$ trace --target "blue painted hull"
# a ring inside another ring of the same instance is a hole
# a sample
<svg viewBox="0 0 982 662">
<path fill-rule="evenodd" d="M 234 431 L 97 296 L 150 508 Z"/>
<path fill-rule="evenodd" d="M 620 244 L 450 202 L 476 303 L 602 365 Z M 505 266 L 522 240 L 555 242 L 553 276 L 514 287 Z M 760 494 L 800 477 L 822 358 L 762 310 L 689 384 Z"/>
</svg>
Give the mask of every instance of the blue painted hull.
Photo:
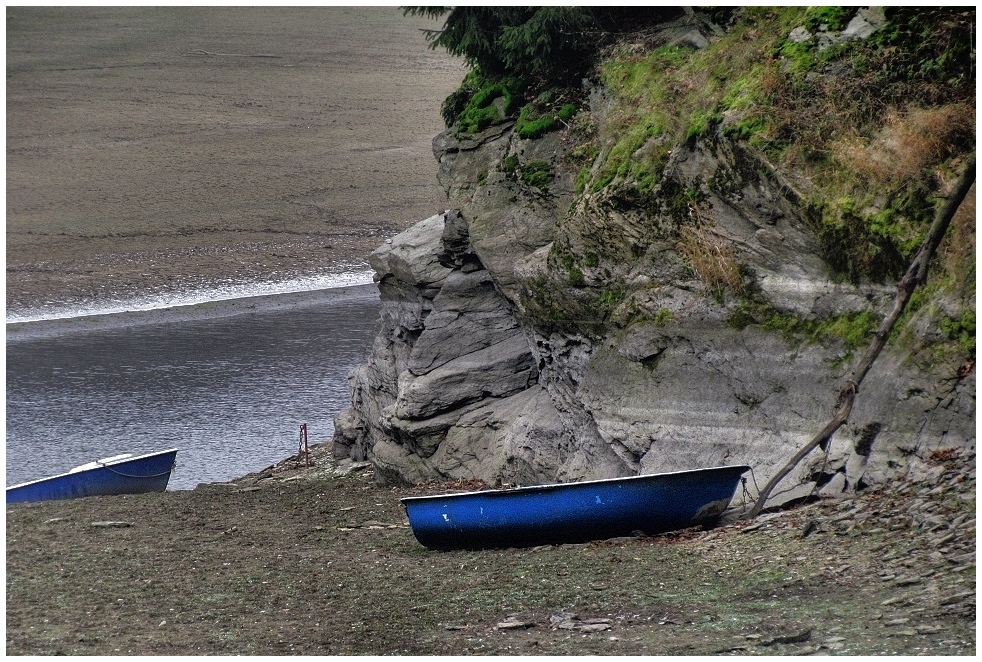
<svg viewBox="0 0 982 662">
<path fill-rule="evenodd" d="M 432 549 L 476 549 L 492 547 L 523 547 L 547 544 L 574 543 L 632 535 L 639 531 L 651 535 L 709 523 L 717 520 L 729 504 L 744 473 L 749 470 L 749 466 L 734 466 L 583 482 L 402 499 L 414 535 L 421 544 Z"/>
<path fill-rule="evenodd" d="M 128 494 L 164 491 L 175 463 L 177 449 L 170 450 L 117 460 L 93 462 L 91 467 L 8 487 L 6 491 L 6 503 L 11 503 L 71 499 L 90 496 Z"/>
</svg>

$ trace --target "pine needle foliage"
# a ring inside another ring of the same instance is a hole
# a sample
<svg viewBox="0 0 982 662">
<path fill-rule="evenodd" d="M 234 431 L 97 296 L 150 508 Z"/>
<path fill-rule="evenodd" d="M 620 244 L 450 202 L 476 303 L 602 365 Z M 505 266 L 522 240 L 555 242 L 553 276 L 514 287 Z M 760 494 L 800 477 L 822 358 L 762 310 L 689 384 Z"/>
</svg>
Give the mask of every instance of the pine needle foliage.
<svg viewBox="0 0 982 662">
<path fill-rule="evenodd" d="M 478 68 L 488 78 L 515 77 L 550 85 L 575 84 L 591 67 L 600 47 L 625 31 L 634 30 L 663 20 L 678 10 L 651 8 L 525 7 L 506 6 L 488 7 L 469 7 L 403 7 L 403 15 L 416 15 L 434 19 L 446 18 L 442 29 L 425 31 L 426 38 L 432 48 L 442 47 L 452 55 L 464 57 L 469 67 Z"/>
<path fill-rule="evenodd" d="M 592 41 L 587 35 L 591 26 L 587 13 L 572 7 L 412 7 L 404 9 L 404 14 L 424 15 L 430 18 L 446 17 L 443 30 L 426 32 L 426 36 L 432 47 L 442 47 L 452 55 L 464 57 L 469 66 L 479 68 L 485 76 L 492 77 L 509 75 L 525 78 L 543 78 L 552 80 L 568 78 L 573 71 L 582 69 L 583 60 L 591 51 Z"/>
</svg>

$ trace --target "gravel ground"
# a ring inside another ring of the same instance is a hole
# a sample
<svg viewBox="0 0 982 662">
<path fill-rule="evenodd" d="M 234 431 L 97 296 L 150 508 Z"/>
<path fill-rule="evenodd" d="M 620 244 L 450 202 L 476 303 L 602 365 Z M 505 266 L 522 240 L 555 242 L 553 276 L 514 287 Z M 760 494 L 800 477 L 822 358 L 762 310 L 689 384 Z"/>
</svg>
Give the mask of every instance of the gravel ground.
<svg viewBox="0 0 982 662">
<path fill-rule="evenodd" d="M 975 655 L 975 457 L 939 456 L 928 480 L 819 501 L 710 529 L 582 544 L 479 551 L 433 552 L 415 542 L 399 502 L 399 497 L 479 487 L 463 483 L 392 489 L 378 486 L 366 464 L 333 465 L 325 446 L 314 446 L 315 467 L 307 469 L 294 458 L 232 483 L 203 485 L 192 491 L 13 505 L 7 507 L 7 654 L 496 654 Z"/>
</svg>

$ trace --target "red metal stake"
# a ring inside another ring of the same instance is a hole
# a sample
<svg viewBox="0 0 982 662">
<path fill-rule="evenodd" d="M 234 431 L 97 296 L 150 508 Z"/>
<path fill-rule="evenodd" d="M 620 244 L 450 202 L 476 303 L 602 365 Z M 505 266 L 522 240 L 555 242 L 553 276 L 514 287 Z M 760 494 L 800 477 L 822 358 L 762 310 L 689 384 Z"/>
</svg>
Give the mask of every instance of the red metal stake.
<svg viewBox="0 0 982 662">
<path fill-rule="evenodd" d="M 308 442 L 307 427 L 306 423 L 300 425 L 300 431 L 301 439 L 304 451 L 306 463 L 306 467 L 310 468 L 311 462 L 309 453 Z"/>
</svg>

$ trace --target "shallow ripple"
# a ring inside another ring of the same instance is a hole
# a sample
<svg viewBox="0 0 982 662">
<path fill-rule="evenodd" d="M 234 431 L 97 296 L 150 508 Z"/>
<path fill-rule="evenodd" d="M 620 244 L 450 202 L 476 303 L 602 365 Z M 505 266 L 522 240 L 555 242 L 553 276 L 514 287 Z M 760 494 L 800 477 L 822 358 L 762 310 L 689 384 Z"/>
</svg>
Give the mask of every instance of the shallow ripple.
<svg viewBox="0 0 982 662">
<path fill-rule="evenodd" d="M 202 482 L 230 480 L 276 462 L 297 451 L 300 423 L 307 423 L 311 444 L 331 439 L 334 417 L 349 405 L 348 373 L 366 360 L 379 304 L 376 296 L 324 302 L 298 309 L 258 311 L 223 318 L 75 333 L 54 338 L 7 342 L 7 440 L 6 453 L 7 485 L 58 473 L 92 460 L 130 451 L 134 454 L 179 447 L 177 467 L 168 489 L 189 489 Z"/>
</svg>

